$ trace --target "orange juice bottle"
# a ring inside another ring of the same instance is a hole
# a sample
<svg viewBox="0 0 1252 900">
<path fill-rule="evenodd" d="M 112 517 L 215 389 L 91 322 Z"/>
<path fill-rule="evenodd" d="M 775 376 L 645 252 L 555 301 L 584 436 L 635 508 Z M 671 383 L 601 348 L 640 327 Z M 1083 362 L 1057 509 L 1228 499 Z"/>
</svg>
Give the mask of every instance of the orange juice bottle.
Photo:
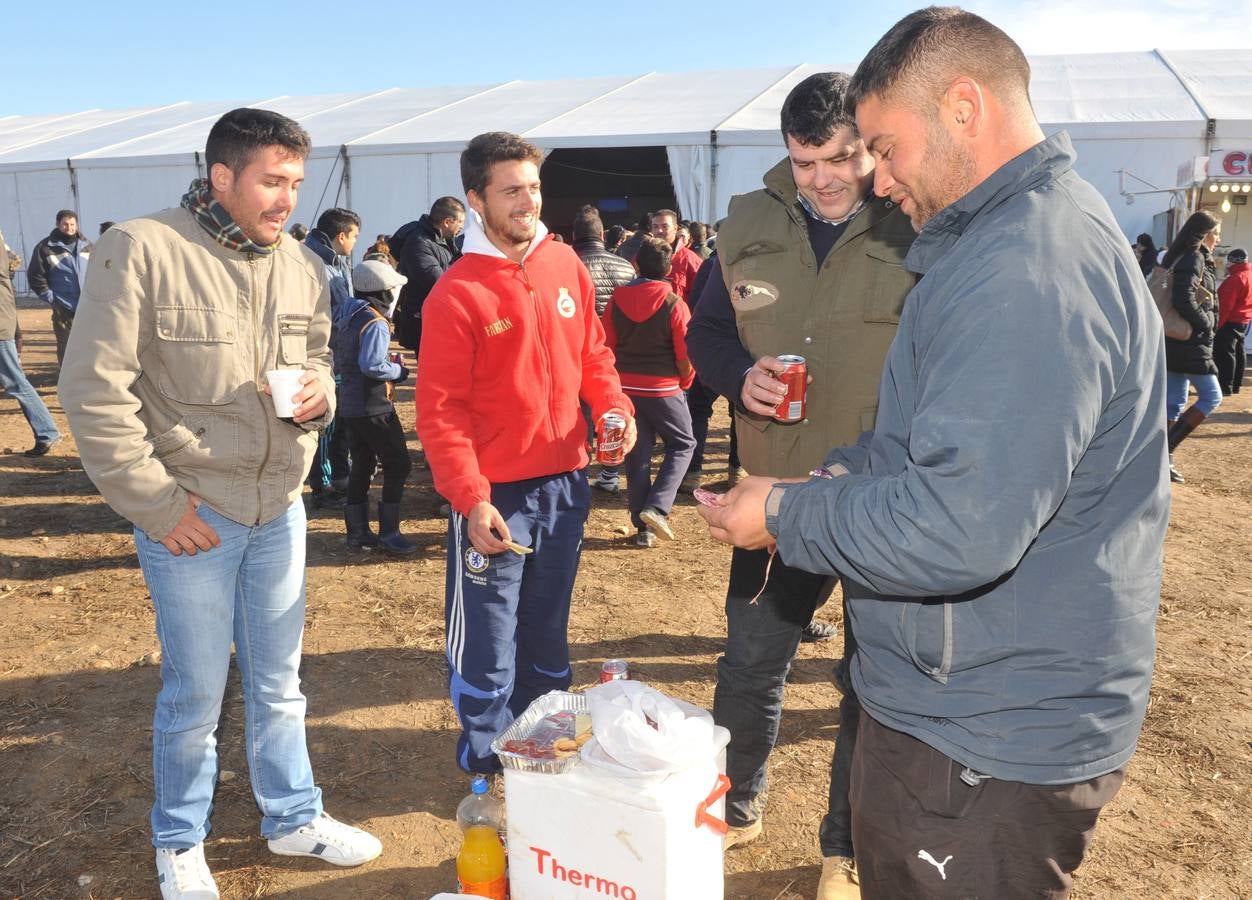
<svg viewBox="0 0 1252 900">
<path fill-rule="evenodd" d="M 463 844 L 456 861 L 459 892 L 493 900 L 507 900 L 508 888 L 505 851 L 500 839 L 500 830 L 503 823 L 502 802 L 489 796 L 487 779 L 478 775 L 472 782 L 471 793 L 457 807 L 457 820 L 464 833 Z"/>
</svg>

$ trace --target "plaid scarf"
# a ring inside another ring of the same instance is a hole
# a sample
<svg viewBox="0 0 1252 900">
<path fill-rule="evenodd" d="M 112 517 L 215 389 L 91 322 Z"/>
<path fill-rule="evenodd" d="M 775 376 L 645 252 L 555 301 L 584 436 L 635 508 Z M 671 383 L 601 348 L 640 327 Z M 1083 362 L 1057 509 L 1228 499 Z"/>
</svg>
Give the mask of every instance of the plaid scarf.
<svg viewBox="0 0 1252 900">
<path fill-rule="evenodd" d="M 208 179 L 194 179 L 186 195 L 182 197 L 180 205 L 191 213 L 197 222 L 214 240 L 227 249 L 264 255 L 268 255 L 278 246 L 278 242 L 268 245 L 260 245 L 248 238 L 224 207 L 211 197 Z"/>
</svg>

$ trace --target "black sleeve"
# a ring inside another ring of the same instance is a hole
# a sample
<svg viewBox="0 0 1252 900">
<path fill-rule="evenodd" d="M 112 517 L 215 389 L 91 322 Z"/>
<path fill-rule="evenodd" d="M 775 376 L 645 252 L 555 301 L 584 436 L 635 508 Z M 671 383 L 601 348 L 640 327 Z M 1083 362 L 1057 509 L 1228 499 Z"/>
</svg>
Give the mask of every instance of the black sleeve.
<svg viewBox="0 0 1252 900">
<path fill-rule="evenodd" d="M 407 295 L 417 301 L 417 309 L 420 310 L 422 303 L 444 270 L 442 263 L 426 240 L 416 236 L 410 236 L 401 249 L 401 269 L 409 280 Z"/>
<path fill-rule="evenodd" d="M 45 255 L 43 251 L 45 241 L 41 241 L 35 248 L 27 268 L 27 281 L 30 290 L 37 295 L 41 295 L 48 291 L 47 270 Z"/>
<path fill-rule="evenodd" d="M 1210 330 L 1211 322 L 1197 300 L 1196 293 L 1197 287 L 1203 284 L 1203 261 L 1199 252 L 1183 254 L 1174 265 L 1172 272 L 1172 286 L 1171 299 L 1174 307 L 1196 332 Z"/>
<path fill-rule="evenodd" d="M 710 274 L 694 305 L 693 317 L 688 327 L 687 340 L 688 354 L 701 382 L 729 399 L 738 407 L 744 377 L 755 361 L 739 340 L 734 310 L 719 267 Z"/>
</svg>

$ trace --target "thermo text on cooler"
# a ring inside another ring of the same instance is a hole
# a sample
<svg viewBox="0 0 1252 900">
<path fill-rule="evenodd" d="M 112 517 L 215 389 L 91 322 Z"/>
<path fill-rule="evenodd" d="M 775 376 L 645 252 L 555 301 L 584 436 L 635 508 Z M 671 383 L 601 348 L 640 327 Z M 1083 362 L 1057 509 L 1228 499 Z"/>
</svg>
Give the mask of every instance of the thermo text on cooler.
<svg viewBox="0 0 1252 900">
<path fill-rule="evenodd" d="M 530 850 L 535 853 L 538 872 L 541 876 L 546 874 L 555 880 L 593 890 L 606 896 L 623 900 L 638 900 L 635 889 L 627 885 L 622 885 L 594 874 L 562 866 L 550 852 L 531 845 Z M 545 862 L 549 862 L 546 873 Z"/>
</svg>

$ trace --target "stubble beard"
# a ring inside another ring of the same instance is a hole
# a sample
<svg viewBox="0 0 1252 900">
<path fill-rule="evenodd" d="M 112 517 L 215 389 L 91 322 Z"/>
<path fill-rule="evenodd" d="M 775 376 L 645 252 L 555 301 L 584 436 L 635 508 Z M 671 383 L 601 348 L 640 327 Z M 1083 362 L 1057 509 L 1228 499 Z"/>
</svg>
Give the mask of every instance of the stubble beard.
<svg viewBox="0 0 1252 900">
<path fill-rule="evenodd" d="M 976 169 L 973 154 L 958 145 L 937 122 L 929 122 L 927 135 L 928 147 L 922 165 L 923 171 L 927 171 L 926 182 L 915 186 L 910 192 L 915 208 L 910 218 L 915 230 L 920 232 L 924 226 L 944 209 L 967 194 L 974 186 Z"/>
<path fill-rule="evenodd" d="M 509 215 L 497 218 L 490 208 L 484 206 L 484 221 L 485 229 L 494 242 L 518 250 L 523 250 L 528 247 L 535 237 L 540 211 L 535 211 L 529 226 L 524 226 L 518 223 Z"/>
</svg>

